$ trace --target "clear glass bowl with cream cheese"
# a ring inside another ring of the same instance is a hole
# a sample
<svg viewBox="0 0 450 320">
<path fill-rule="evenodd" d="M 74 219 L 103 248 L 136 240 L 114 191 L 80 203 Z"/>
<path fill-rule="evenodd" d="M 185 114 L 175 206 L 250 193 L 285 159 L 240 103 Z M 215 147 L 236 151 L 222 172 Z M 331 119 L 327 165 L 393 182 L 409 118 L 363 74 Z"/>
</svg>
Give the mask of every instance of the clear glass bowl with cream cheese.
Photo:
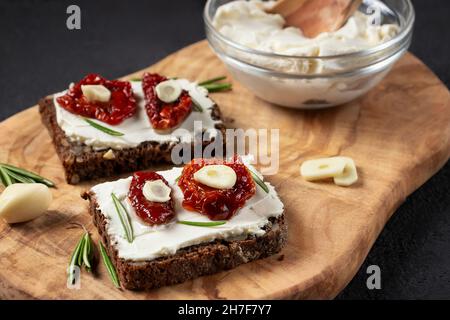
<svg viewBox="0 0 450 320">
<path fill-rule="evenodd" d="M 284 28 L 284 19 L 280 16 L 265 13 L 264 9 L 271 2 L 231 0 L 208 0 L 204 10 L 204 19 L 207 39 L 212 49 L 224 63 L 234 78 L 263 100 L 282 106 L 304 109 L 315 109 L 336 106 L 349 102 L 365 94 L 382 80 L 408 49 L 411 43 L 415 14 L 411 0 L 365 0 L 359 9 L 342 28 L 334 32 L 324 33 L 313 39 L 305 38 L 298 28 Z"/>
</svg>

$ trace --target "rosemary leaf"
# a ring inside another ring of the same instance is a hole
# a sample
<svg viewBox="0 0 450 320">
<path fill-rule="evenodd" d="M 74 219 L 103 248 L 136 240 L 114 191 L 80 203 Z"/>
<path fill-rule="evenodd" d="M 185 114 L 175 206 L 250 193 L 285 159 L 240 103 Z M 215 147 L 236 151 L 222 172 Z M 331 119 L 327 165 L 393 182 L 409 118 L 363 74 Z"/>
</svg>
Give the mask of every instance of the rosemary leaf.
<svg viewBox="0 0 450 320">
<path fill-rule="evenodd" d="M 216 83 L 215 82 L 223 80 L 227 78 L 226 76 L 219 76 L 221 77 L 217 77 L 210 79 L 204 81 L 199 83 L 198 85 L 201 86 L 207 85 L 212 83 Z"/>
<path fill-rule="evenodd" d="M 191 226 L 206 227 L 211 227 L 218 226 L 226 224 L 226 221 L 220 221 L 204 222 L 188 221 L 182 220 L 177 221 L 178 224 L 182 224 Z"/>
<path fill-rule="evenodd" d="M 92 268 L 91 261 L 90 262 L 92 255 L 92 243 L 90 238 L 89 233 L 85 233 L 84 237 L 84 241 L 83 254 L 82 253 L 83 258 L 83 262 L 88 272 L 90 272 Z"/>
<path fill-rule="evenodd" d="M 0 166 L 0 174 L 2 182 L 2 184 L 6 187 L 7 187 L 12 184 L 13 184 L 13 180 L 11 178 L 8 174 L 4 167 Z"/>
<path fill-rule="evenodd" d="M 24 169 L 13 166 L 8 164 L 0 163 L 0 167 L 3 167 L 13 172 L 22 176 L 27 177 L 35 181 L 35 182 L 42 183 L 48 186 L 49 187 L 55 187 L 55 185 L 52 181 L 41 176 L 37 174 Z"/>
<path fill-rule="evenodd" d="M 213 83 L 211 84 L 203 85 L 204 88 L 208 90 L 208 92 L 217 92 L 228 91 L 232 89 L 232 84 L 230 83 Z"/>
<path fill-rule="evenodd" d="M 121 202 L 114 193 L 111 193 L 111 195 L 115 208 L 120 220 L 124 230 L 125 234 L 126 237 L 129 243 L 132 243 L 134 239 L 133 230 L 129 219 L 129 215 L 126 209 Z"/>
<path fill-rule="evenodd" d="M 140 78 L 133 78 L 128 81 L 135 82 L 142 81 L 142 79 Z"/>
<path fill-rule="evenodd" d="M 256 184 L 257 184 L 267 193 L 269 193 L 269 190 L 266 184 L 260 179 L 258 175 L 249 169 L 248 169 L 251 174 L 252 177 Z"/>
<path fill-rule="evenodd" d="M 102 242 L 100 240 L 99 243 L 100 253 L 105 266 L 113 283 L 116 287 L 116 288 L 120 288 L 120 284 L 115 268 L 112 263 L 110 259 Z"/>
<path fill-rule="evenodd" d="M 86 118 L 83 119 L 90 125 L 96 129 L 97 129 L 109 135 L 114 136 L 123 136 L 124 134 L 120 132 L 110 129 L 101 125 L 96 122 Z"/>
<path fill-rule="evenodd" d="M 203 111 L 202 107 L 196 102 L 192 99 L 193 110 L 197 112 L 198 112 L 202 113 Z"/>
<path fill-rule="evenodd" d="M 4 179 L 2 174 L 1 173 L 0 171 L 0 183 L 4 186 L 6 187 L 6 183 Z"/>
<path fill-rule="evenodd" d="M 81 241 L 80 253 L 79 251 L 79 253 L 77 261 L 77 265 L 81 268 L 83 264 L 83 255 L 84 249 L 86 245 L 84 234 Z"/>
</svg>

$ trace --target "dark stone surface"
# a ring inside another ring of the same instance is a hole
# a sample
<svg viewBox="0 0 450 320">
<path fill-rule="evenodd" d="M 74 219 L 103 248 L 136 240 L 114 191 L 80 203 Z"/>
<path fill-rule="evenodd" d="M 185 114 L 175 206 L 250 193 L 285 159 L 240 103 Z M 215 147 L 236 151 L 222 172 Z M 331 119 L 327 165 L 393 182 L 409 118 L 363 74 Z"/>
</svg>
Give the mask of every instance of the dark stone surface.
<svg viewBox="0 0 450 320">
<path fill-rule="evenodd" d="M 152 0 L 114 1 L 98 0 L 94 1 L 36 0 L 0 0 L 0 119 L 4 119 L 34 104 L 42 95 L 64 89 L 67 84 L 89 72 L 97 72 L 107 77 L 118 77 L 148 66 L 176 50 L 204 37 L 201 15 L 204 0 Z M 379 299 L 450 298 L 450 164 L 447 164 L 442 170 L 416 192 L 400 207 L 379 237 L 359 272 L 345 290 L 339 295 L 338 299 Z M 411 51 L 418 55 L 449 87 L 450 79 L 450 31 L 449 22 L 450 2 L 446 0 L 415 0 L 417 19 L 414 41 Z M 69 31 L 66 27 L 66 7 L 74 3 L 80 5 L 82 12 L 82 31 Z M 380 265 L 382 275 L 382 289 L 370 291 L 366 287 L 366 268 L 372 264 Z"/>
</svg>

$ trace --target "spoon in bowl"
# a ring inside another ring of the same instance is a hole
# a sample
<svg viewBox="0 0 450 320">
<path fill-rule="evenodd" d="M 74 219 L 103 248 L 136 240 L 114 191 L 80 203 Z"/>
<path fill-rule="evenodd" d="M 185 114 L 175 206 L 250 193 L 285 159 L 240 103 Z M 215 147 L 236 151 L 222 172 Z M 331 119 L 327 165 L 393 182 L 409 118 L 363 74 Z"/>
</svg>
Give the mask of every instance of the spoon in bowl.
<svg viewBox="0 0 450 320">
<path fill-rule="evenodd" d="M 348 19 L 358 9 L 363 0 L 278 0 L 276 4 L 266 12 L 281 14 L 285 19 L 287 25 L 300 28 L 306 37 L 313 38 L 322 33 L 335 31 L 342 27 Z"/>
</svg>

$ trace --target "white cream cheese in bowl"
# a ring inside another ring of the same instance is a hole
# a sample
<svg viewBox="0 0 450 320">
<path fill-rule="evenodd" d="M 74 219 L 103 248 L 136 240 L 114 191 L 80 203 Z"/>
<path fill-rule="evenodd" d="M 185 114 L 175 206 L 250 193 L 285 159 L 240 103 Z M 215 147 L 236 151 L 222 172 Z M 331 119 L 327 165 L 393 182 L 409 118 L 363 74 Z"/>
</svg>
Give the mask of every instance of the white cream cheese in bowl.
<svg viewBox="0 0 450 320">
<path fill-rule="evenodd" d="M 145 103 L 141 80 L 131 82 L 133 92 L 136 99 L 137 107 L 137 113 L 130 118 L 126 119 L 118 125 L 111 125 L 95 120 L 104 127 L 123 133 L 123 136 L 112 136 L 91 126 L 80 116 L 72 113 L 61 107 L 57 101 L 57 98 L 65 94 L 67 91 L 55 94 L 53 99 L 56 110 L 57 123 L 65 133 L 68 138 L 72 141 L 80 142 L 92 147 L 95 150 L 132 148 L 138 146 L 141 142 L 149 141 L 174 143 L 192 141 L 194 134 L 194 121 L 201 121 L 203 130 L 207 130 L 213 136 L 219 132 L 215 127 L 220 121 L 212 119 L 212 110 L 215 104 L 208 96 L 207 90 L 185 79 L 171 80 L 176 81 L 179 86 L 184 90 L 188 91 L 193 100 L 202 108 L 203 112 L 197 112 L 193 111 L 183 122 L 178 128 L 183 130 L 175 130 L 168 133 L 164 133 L 154 130 L 150 122 L 145 109 Z"/>
<path fill-rule="evenodd" d="M 298 27 L 285 27 L 285 21 L 281 15 L 266 13 L 265 9 L 273 5 L 274 1 L 246 0 L 227 1 L 223 0 L 209 0 L 206 5 L 204 15 L 207 37 L 212 48 L 225 64 L 234 77 L 260 98 L 279 105 L 297 108 L 317 108 L 334 106 L 348 102 L 362 95 L 375 86 L 388 72 L 394 63 L 404 54 L 410 43 L 414 18 L 414 11 L 409 0 L 400 1 L 388 0 L 365 0 L 362 6 L 338 31 L 319 34 L 316 38 L 306 38 Z"/>
</svg>

